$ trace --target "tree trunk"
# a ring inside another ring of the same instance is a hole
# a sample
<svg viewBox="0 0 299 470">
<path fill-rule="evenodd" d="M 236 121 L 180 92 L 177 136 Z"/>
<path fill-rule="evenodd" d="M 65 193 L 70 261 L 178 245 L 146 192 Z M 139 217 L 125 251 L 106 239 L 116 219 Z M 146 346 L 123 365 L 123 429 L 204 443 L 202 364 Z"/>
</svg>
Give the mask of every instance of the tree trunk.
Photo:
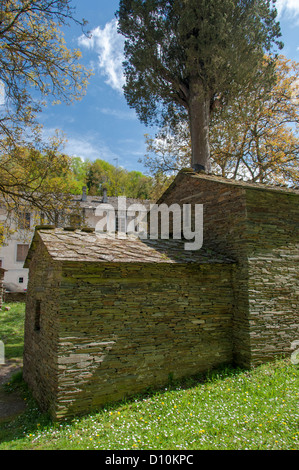
<svg viewBox="0 0 299 470">
<path fill-rule="evenodd" d="M 210 97 L 199 88 L 201 88 L 197 83 L 194 87 L 190 87 L 189 112 L 189 116 L 192 151 L 192 157 L 191 166 L 196 171 L 204 171 L 208 174 L 211 170 L 210 153 L 209 129 L 210 121 Z"/>
</svg>

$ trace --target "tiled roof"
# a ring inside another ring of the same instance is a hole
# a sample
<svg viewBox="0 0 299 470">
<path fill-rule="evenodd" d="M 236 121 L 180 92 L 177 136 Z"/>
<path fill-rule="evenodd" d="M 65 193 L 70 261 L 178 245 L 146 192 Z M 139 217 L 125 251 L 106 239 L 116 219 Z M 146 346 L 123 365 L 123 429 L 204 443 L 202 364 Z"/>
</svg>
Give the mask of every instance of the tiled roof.
<svg viewBox="0 0 299 470">
<path fill-rule="evenodd" d="M 99 206 L 104 203 L 102 196 L 86 196 L 85 200 L 82 200 L 82 195 L 78 195 L 73 197 L 73 203 L 79 203 L 81 208 L 90 209 L 95 209 Z M 127 209 L 130 205 L 137 204 L 142 204 L 148 211 L 151 203 L 152 204 L 155 202 L 148 200 L 137 199 L 131 198 L 126 198 L 126 205 Z M 115 210 L 118 208 L 119 198 L 115 197 L 109 196 L 106 203 L 112 206 Z"/>
<path fill-rule="evenodd" d="M 192 180 L 199 181 L 206 181 L 232 186 L 243 188 L 249 190 L 273 191 L 283 193 L 290 194 L 299 195 L 299 187 L 290 187 L 286 185 L 271 185 L 264 183 L 256 183 L 247 181 L 231 179 L 215 175 L 203 173 L 204 172 L 197 173 L 190 169 L 186 169 L 180 171 L 173 182 L 163 194 L 158 202 L 159 204 L 163 201 L 165 196 L 169 194 L 173 189 L 175 187 L 180 184 L 180 181 L 185 178 L 190 178 L 190 184 Z"/>
<path fill-rule="evenodd" d="M 142 240 L 136 237 L 127 237 L 122 239 L 106 234 L 96 234 L 95 232 L 71 231 L 60 229 L 38 229 L 36 232 L 25 263 L 25 267 L 29 267 L 30 260 L 34 251 L 35 244 L 41 239 L 53 260 L 60 261 L 73 261 L 84 262 L 117 263 L 123 262 L 126 263 L 231 263 L 232 261 L 225 257 L 215 253 L 210 250 L 203 249 L 195 251 L 186 251 L 184 248 L 185 240 Z"/>
</svg>

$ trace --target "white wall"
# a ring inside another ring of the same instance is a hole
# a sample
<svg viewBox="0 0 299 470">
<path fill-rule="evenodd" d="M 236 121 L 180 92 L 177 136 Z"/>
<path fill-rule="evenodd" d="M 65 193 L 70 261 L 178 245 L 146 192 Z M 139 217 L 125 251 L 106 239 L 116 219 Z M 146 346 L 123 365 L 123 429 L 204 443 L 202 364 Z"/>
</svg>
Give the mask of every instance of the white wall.
<svg viewBox="0 0 299 470">
<path fill-rule="evenodd" d="M 30 246 L 34 231 L 34 214 L 32 213 L 30 221 L 30 230 L 18 230 L 16 224 L 13 220 L 9 225 L 11 230 L 13 231 L 5 241 L 5 245 L 0 247 L 0 253 L 1 267 L 7 270 L 4 277 L 4 288 L 9 291 L 14 292 L 23 292 L 27 289 L 28 279 L 28 269 L 23 268 L 24 261 L 17 261 L 17 249 L 18 245 L 26 245 Z M 0 214 L 0 222 L 6 220 L 6 215 L 3 210 Z"/>
</svg>

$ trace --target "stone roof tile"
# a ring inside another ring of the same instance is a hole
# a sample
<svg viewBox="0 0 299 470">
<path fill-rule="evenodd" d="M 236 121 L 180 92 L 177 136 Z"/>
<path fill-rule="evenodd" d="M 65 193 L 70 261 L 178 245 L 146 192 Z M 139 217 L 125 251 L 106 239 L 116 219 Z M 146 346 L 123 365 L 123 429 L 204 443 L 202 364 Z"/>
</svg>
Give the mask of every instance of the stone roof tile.
<svg viewBox="0 0 299 470">
<path fill-rule="evenodd" d="M 180 185 L 181 181 L 185 178 L 189 178 L 190 185 L 194 181 L 200 183 L 200 181 L 204 181 L 242 188 L 245 190 L 255 190 L 277 192 L 299 196 L 299 186 L 291 187 L 287 185 L 270 185 L 266 183 L 257 183 L 249 181 L 238 180 L 227 178 L 220 176 L 211 174 L 207 174 L 202 172 L 198 173 L 195 172 L 191 169 L 182 169 L 178 174 L 175 179 L 162 195 L 157 203 L 159 204 L 162 203 L 165 198 L 176 186 Z M 195 198 L 198 195 L 194 195 Z"/>
<path fill-rule="evenodd" d="M 142 240 L 136 237 L 128 236 L 122 239 L 106 234 L 87 233 L 79 230 L 73 231 L 69 231 L 61 229 L 40 229 L 36 231 L 25 265 L 27 268 L 33 253 L 39 236 L 53 260 L 60 261 L 95 262 L 110 263 L 230 263 L 234 261 L 204 248 L 196 251 L 186 251 L 184 248 L 185 240 Z"/>
</svg>

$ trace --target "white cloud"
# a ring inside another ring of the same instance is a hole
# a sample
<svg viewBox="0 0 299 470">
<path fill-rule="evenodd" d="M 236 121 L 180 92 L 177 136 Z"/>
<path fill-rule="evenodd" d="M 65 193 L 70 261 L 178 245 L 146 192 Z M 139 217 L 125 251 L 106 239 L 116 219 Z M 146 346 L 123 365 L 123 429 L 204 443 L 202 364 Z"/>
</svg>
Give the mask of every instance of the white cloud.
<svg viewBox="0 0 299 470">
<path fill-rule="evenodd" d="M 79 39 L 79 45 L 94 51 L 98 54 L 98 66 L 101 72 L 106 78 L 106 83 L 118 92 L 122 92 L 122 88 L 125 82 L 122 64 L 124 57 L 123 51 L 124 41 L 123 37 L 117 32 L 117 20 L 113 19 L 112 21 L 107 23 L 103 29 L 99 26 L 91 31 L 91 37 L 81 36 Z"/>
<path fill-rule="evenodd" d="M 278 13 L 279 18 L 280 18 L 284 15 L 290 16 L 294 17 L 299 15 L 299 1 L 297 0 L 277 0 L 276 6 Z"/>
<path fill-rule="evenodd" d="M 78 137 L 68 136 L 64 151 L 67 154 L 71 156 L 77 156 L 81 157 L 84 161 L 88 159 L 92 161 L 96 159 L 102 159 L 110 162 L 114 159 L 118 157 L 104 142 L 100 140 L 91 142 L 91 138 L 88 136 L 82 136 Z"/>
<path fill-rule="evenodd" d="M 119 119 L 126 120 L 135 120 L 137 119 L 136 115 L 134 111 L 123 111 L 115 109 L 106 108 L 102 108 L 101 107 L 100 112 L 106 115 L 111 115 L 109 116 L 115 117 Z"/>
<path fill-rule="evenodd" d="M 101 137 L 95 133 L 84 133 L 80 135 L 73 133 L 58 131 L 61 138 L 63 138 L 63 142 L 61 146 L 60 151 L 72 157 L 79 157 L 85 161 L 88 160 L 94 161 L 96 159 L 102 159 L 111 162 L 118 157 L 109 147 Z M 42 134 L 44 141 L 47 141 L 57 133 L 56 129 L 49 127 L 44 127 L 42 130 Z"/>
</svg>

